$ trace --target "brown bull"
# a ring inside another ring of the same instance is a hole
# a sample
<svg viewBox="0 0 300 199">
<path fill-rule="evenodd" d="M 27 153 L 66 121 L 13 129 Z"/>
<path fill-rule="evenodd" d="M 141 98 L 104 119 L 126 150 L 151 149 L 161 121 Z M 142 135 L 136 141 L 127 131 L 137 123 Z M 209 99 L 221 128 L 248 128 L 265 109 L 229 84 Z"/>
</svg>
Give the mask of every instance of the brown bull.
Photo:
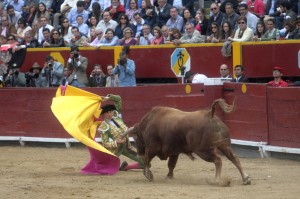
<svg viewBox="0 0 300 199">
<path fill-rule="evenodd" d="M 215 109 L 217 104 L 221 107 L 224 112 L 228 113 L 233 111 L 234 105 L 228 105 L 222 98 L 214 101 L 210 110 L 201 110 L 193 112 L 184 112 L 173 108 L 163 107 L 156 107 L 146 114 L 139 123 L 129 130 L 129 133 L 135 137 L 137 146 L 138 153 L 145 161 L 144 174 L 149 181 L 153 181 L 153 175 L 150 169 L 150 162 L 156 155 L 162 160 L 169 158 L 168 163 L 169 171 L 166 178 L 173 178 L 173 171 L 176 165 L 180 153 L 185 153 L 192 159 L 194 159 L 192 153 L 194 153 L 204 160 L 215 164 L 216 171 L 215 178 L 216 183 L 220 182 L 222 162 L 218 151 L 222 152 L 238 169 L 242 176 L 243 184 L 251 184 L 250 178 L 243 170 L 238 158 L 233 152 L 228 128 L 217 116 L 214 116 Z"/>
</svg>

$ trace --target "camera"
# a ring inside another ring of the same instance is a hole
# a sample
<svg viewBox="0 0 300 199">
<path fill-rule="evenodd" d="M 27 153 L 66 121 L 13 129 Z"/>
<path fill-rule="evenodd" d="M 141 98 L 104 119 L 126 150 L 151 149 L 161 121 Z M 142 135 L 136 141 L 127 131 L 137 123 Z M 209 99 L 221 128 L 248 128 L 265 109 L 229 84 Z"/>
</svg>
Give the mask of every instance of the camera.
<svg viewBox="0 0 300 199">
<path fill-rule="evenodd" d="M 25 78 L 27 79 L 38 78 L 39 76 L 39 74 L 37 73 L 32 73 L 28 72 L 26 73 L 25 74 Z"/>
<path fill-rule="evenodd" d="M 118 62 L 119 65 L 125 65 L 126 61 L 127 60 L 121 59 L 119 59 Z"/>
<path fill-rule="evenodd" d="M 54 67 L 53 66 L 53 64 L 52 63 L 48 63 L 47 67 L 48 66 L 50 68 Z"/>
<path fill-rule="evenodd" d="M 79 54 L 77 52 L 75 55 L 74 53 L 74 58 L 78 58 L 79 56 Z"/>
<path fill-rule="evenodd" d="M 13 69 L 13 74 L 16 76 L 18 76 L 19 72 L 18 70 Z"/>
</svg>

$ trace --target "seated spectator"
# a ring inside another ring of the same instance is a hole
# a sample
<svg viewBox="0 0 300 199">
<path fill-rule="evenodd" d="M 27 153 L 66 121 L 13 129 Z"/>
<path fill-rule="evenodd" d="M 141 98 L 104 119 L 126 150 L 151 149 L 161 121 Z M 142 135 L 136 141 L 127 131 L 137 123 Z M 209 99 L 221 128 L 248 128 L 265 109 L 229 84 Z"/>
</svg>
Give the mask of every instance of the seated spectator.
<svg viewBox="0 0 300 199">
<path fill-rule="evenodd" d="M 284 39 L 288 39 L 290 35 L 294 30 L 295 28 L 293 24 L 288 20 L 289 21 L 285 21 L 284 24 L 284 28 L 283 37 Z"/>
<path fill-rule="evenodd" d="M 118 24 L 118 23 L 111 18 L 111 16 L 110 12 L 106 11 L 104 11 L 103 14 L 103 20 L 100 21 L 97 25 L 97 27 L 101 28 L 105 33 L 107 31 L 105 30 L 109 28 L 112 29 L 114 32 Z"/>
<path fill-rule="evenodd" d="M 159 45 L 164 44 L 164 37 L 163 37 L 161 29 L 157 26 L 153 28 L 153 32 L 154 38 L 151 43 L 153 45 Z"/>
<path fill-rule="evenodd" d="M 194 19 L 192 15 L 189 10 L 190 9 L 184 9 L 183 12 L 183 25 L 181 30 L 179 31 L 183 31 L 183 27 L 185 27 L 185 24 L 189 22 L 190 23 L 194 24 L 195 27 L 197 24 L 197 22 L 195 18 Z M 198 31 L 201 32 L 201 31 L 202 30 Z"/>
<path fill-rule="evenodd" d="M 48 47 L 51 42 L 51 38 L 50 31 L 48 28 L 44 28 L 42 32 L 43 36 L 43 39 L 40 44 L 40 47 Z"/>
<path fill-rule="evenodd" d="M 273 70 L 273 74 L 274 80 L 267 83 L 269 84 L 266 85 L 274 87 L 287 87 L 288 85 L 288 83 L 283 80 L 282 79 L 283 74 L 282 73 L 283 68 L 279 67 L 274 67 Z"/>
<path fill-rule="evenodd" d="M 96 28 L 98 23 L 99 23 L 100 20 L 98 20 L 97 16 L 93 15 L 91 15 L 88 20 L 88 25 L 90 29 L 92 28 Z M 97 4 L 99 3 L 94 3 Z"/>
<path fill-rule="evenodd" d="M 150 25 L 151 28 L 151 30 L 156 22 L 156 13 L 154 8 L 150 1 L 151 0 L 142 0 L 142 8 L 140 12 L 142 17 L 145 21 L 146 23 Z"/>
<path fill-rule="evenodd" d="M 202 34 L 200 35 L 206 35 L 208 27 L 208 19 L 206 18 L 206 14 L 205 9 L 200 9 L 196 12 L 195 21 L 196 21 L 195 28 L 197 30 Z"/>
<path fill-rule="evenodd" d="M 227 2 L 225 5 L 225 12 L 223 16 L 223 18 L 221 24 L 222 24 L 227 21 L 228 22 L 230 23 L 232 28 L 235 30 L 237 26 L 237 22 L 240 16 L 236 13 L 233 5 L 232 2 Z"/>
<path fill-rule="evenodd" d="M 100 28 L 96 28 L 95 33 L 96 37 L 91 43 L 87 43 L 87 42 L 82 45 L 84 46 L 90 46 L 99 47 L 101 43 L 104 38 L 103 30 Z"/>
<path fill-rule="evenodd" d="M 288 38 L 291 39 L 300 39 L 300 15 L 295 21 L 295 29 L 290 33 Z"/>
<path fill-rule="evenodd" d="M 246 83 L 250 81 L 244 76 L 244 67 L 241 65 L 236 65 L 234 69 L 234 71 L 236 78 L 233 78 L 231 82 L 236 82 L 238 83 L 242 82 Z"/>
<path fill-rule="evenodd" d="M 223 42 L 227 41 L 229 37 L 233 37 L 233 31 L 231 27 L 231 24 L 228 22 L 226 22 L 222 24 L 222 28 L 219 41 L 222 42 Z"/>
<path fill-rule="evenodd" d="M 120 0 L 111 0 L 111 5 L 104 10 L 108 12 L 109 12 L 111 16 L 114 21 L 117 21 L 120 15 L 120 14 L 125 13 L 125 9 L 123 5 L 121 5 Z"/>
<path fill-rule="evenodd" d="M 33 34 L 32 30 L 30 30 L 26 32 L 25 33 L 24 39 L 23 39 L 20 44 L 21 46 L 23 45 L 27 48 L 35 48 L 39 47 L 39 42 L 38 44 L 37 38 L 36 40 L 33 36 Z"/>
<path fill-rule="evenodd" d="M 262 41 L 267 41 L 276 40 L 276 34 L 278 31 L 275 27 L 275 23 L 274 19 L 271 18 L 267 20 L 267 29 L 265 33 L 259 40 Z"/>
<path fill-rule="evenodd" d="M 223 78 L 231 78 L 232 80 L 232 78 L 229 74 L 230 72 L 228 66 L 226 64 L 222 64 L 220 67 L 220 77 Z"/>
<path fill-rule="evenodd" d="M 115 46 L 119 45 L 119 40 L 117 36 L 115 36 L 114 31 L 112 29 L 108 28 L 105 33 L 104 38 L 100 43 L 101 43 L 100 46 Z"/>
<path fill-rule="evenodd" d="M 218 43 L 221 35 L 220 32 L 220 30 L 218 24 L 215 22 L 212 23 L 210 29 L 211 27 L 211 34 L 207 36 L 206 41 L 208 43 Z M 227 23 L 229 23 L 228 21 Z"/>
<path fill-rule="evenodd" d="M 185 74 L 184 79 L 185 79 L 185 83 L 203 83 L 207 80 L 207 76 L 206 76 L 202 74 L 195 73 L 191 71 L 187 71 Z"/>
<path fill-rule="evenodd" d="M 173 30 L 172 28 L 169 32 L 169 34 L 166 40 L 165 39 L 165 44 L 173 44 L 174 39 L 175 40 L 179 40 L 181 37 L 182 36 L 180 31 L 175 28 Z"/>
<path fill-rule="evenodd" d="M 102 18 L 101 7 L 99 3 L 100 2 L 95 1 L 91 1 L 93 2 L 91 6 L 92 7 L 92 11 L 89 13 L 89 17 L 88 24 L 91 28 L 92 25 L 92 27 L 96 27 L 98 23 Z M 92 15 L 94 18 L 96 23 L 94 24 L 91 20 Z"/>
<path fill-rule="evenodd" d="M 129 21 L 128 16 L 125 14 L 120 14 L 120 17 L 118 21 L 118 24 L 115 29 L 115 35 L 120 39 L 122 39 L 124 37 L 123 33 L 124 29 L 128 27 L 132 28 L 134 26 L 130 24 Z"/>
<path fill-rule="evenodd" d="M 35 18 L 34 20 L 40 21 L 42 17 L 46 18 L 47 19 L 47 23 L 51 24 L 50 23 L 50 14 L 47 10 L 46 5 L 43 3 L 39 3 L 38 6 Z"/>
<path fill-rule="evenodd" d="M 40 74 L 42 69 L 37 62 L 35 62 L 28 72 L 25 74 L 26 82 L 26 87 L 46 87 L 47 85 L 46 78 L 44 77 Z"/>
<path fill-rule="evenodd" d="M 154 38 L 155 37 L 151 34 L 150 29 L 150 25 L 146 24 L 143 25 L 142 34 L 138 35 L 137 40 L 137 45 L 151 45 L 151 43 Z"/>
<path fill-rule="evenodd" d="M 238 28 L 235 33 L 234 38 L 230 37 L 227 39 L 230 41 L 243 42 L 252 41 L 253 39 L 253 32 L 251 28 L 247 27 L 247 18 L 242 16 L 240 18 L 239 16 L 237 23 L 238 21 Z"/>
<path fill-rule="evenodd" d="M 54 27 L 48 24 L 48 19 L 45 17 L 41 17 L 39 23 L 40 21 L 40 27 L 38 31 L 38 39 L 39 43 L 43 43 L 42 42 L 44 39 L 43 33 L 44 29 L 48 29 L 49 30 L 49 34 L 50 32 L 53 28 Z"/>
<path fill-rule="evenodd" d="M 258 21 L 256 28 L 256 30 L 254 34 L 253 40 L 255 41 L 260 40 L 260 38 L 264 35 L 266 31 L 265 24 L 263 21 Z"/>
<path fill-rule="evenodd" d="M 69 23 L 68 19 L 66 18 L 62 18 L 62 22 L 61 23 L 62 25 L 59 30 L 61 36 L 64 40 L 65 41 L 65 45 L 68 45 L 69 44 L 71 39 L 72 39 L 73 34 L 72 33 L 72 27 Z"/>
<path fill-rule="evenodd" d="M 172 6 L 166 2 L 168 1 L 166 0 L 158 0 L 157 2 L 158 6 L 154 8 L 157 15 L 156 22 L 156 26 L 159 26 L 160 28 L 165 25 L 166 25 L 167 21 L 169 20 L 171 16 L 170 15 L 170 10 Z"/>
<path fill-rule="evenodd" d="M 88 36 L 89 32 L 89 28 L 87 24 L 83 22 L 83 17 L 79 15 L 79 16 L 76 17 L 77 26 L 80 33 L 82 35 L 86 37 Z"/>
<path fill-rule="evenodd" d="M 267 22 L 265 21 L 271 17 L 277 16 L 281 13 L 276 10 L 280 9 L 279 7 L 280 1 L 278 0 L 267 0 L 267 1 L 264 14 L 265 16 L 264 21 Z"/>
<path fill-rule="evenodd" d="M 92 27 L 94 28 L 90 28 L 89 31 L 89 33 L 87 37 L 89 43 L 90 42 L 91 42 L 95 40 L 97 36 L 96 35 L 96 31 L 95 33 L 96 28 Z"/>
<path fill-rule="evenodd" d="M 161 30 L 163 34 L 164 40 L 166 40 L 169 34 L 169 28 L 165 25 L 163 26 L 162 26 Z"/>
<path fill-rule="evenodd" d="M 47 57 L 46 55 L 44 66 L 41 72 L 41 75 L 46 78 L 46 86 L 49 87 L 56 87 L 60 85 L 61 85 L 63 76 L 63 65 L 59 62 L 55 61 L 53 57 L 49 55 Z"/>
<path fill-rule="evenodd" d="M 76 75 L 72 75 L 74 70 L 73 69 L 72 67 L 68 66 L 63 68 L 65 69 L 64 70 L 63 77 L 61 85 L 64 86 L 70 85 L 76 87 L 84 87 L 83 85 L 79 83 Z"/>
<path fill-rule="evenodd" d="M 6 5 L 8 6 L 6 7 L 8 20 L 10 25 L 12 25 L 16 27 L 17 25 L 17 23 L 19 19 L 20 18 L 22 17 L 21 12 L 15 11 L 14 6 L 10 5 Z"/>
<path fill-rule="evenodd" d="M 125 10 L 127 11 L 125 12 L 129 19 L 129 21 L 132 25 L 135 21 L 134 14 L 139 12 L 138 5 L 137 6 L 137 1 L 135 0 L 129 0 L 129 8 Z"/>
<path fill-rule="evenodd" d="M 204 43 L 205 39 L 205 36 L 201 35 L 199 31 L 195 30 L 194 25 L 190 23 L 187 23 L 185 26 L 185 30 L 186 30 L 182 37 L 178 40 L 174 40 L 173 43 L 173 44 L 177 45 L 189 43 Z"/>
<path fill-rule="evenodd" d="M 33 21 L 32 26 L 32 33 L 34 34 L 32 34 L 34 38 L 38 40 L 39 38 L 39 22 L 37 21 Z"/>
<path fill-rule="evenodd" d="M 29 26 L 31 27 L 33 22 L 35 19 L 37 11 L 37 5 L 35 4 L 30 4 L 28 9 L 28 13 L 25 14 L 24 18 L 26 22 L 28 25 Z"/>
<path fill-rule="evenodd" d="M 69 13 L 72 8 L 76 7 L 77 0 L 63 0 L 63 2 L 60 7 L 60 11 L 59 13 L 55 13 L 53 17 L 53 26 L 58 26 L 63 24 L 61 23 L 63 18 L 67 18 L 67 17 Z"/>
<path fill-rule="evenodd" d="M 51 35 L 51 39 L 50 43 L 46 45 L 44 43 L 44 47 L 65 47 L 65 43 L 63 37 L 62 39 L 59 32 L 55 27 L 53 30 L 52 28 Z"/>
<path fill-rule="evenodd" d="M 9 23 L 8 18 L 7 16 L 1 16 L 1 21 L 2 25 L 0 27 L 0 34 L 5 37 L 7 37 L 12 34 L 16 34 L 17 32 L 16 27 L 13 25 Z"/>
<path fill-rule="evenodd" d="M 295 20 L 297 16 L 297 14 L 292 10 L 290 2 L 287 0 L 282 0 L 284 1 L 280 1 L 280 14 L 279 16 L 275 16 L 275 27 L 280 30 L 283 28 L 283 22 L 288 20 L 289 21 L 293 23 L 294 23 Z"/>
<path fill-rule="evenodd" d="M 247 27 L 251 28 L 253 32 L 255 32 L 257 24 L 257 23 L 259 19 L 256 15 L 252 14 L 248 9 L 248 6 L 245 4 L 243 3 L 238 6 L 238 7 L 240 15 L 246 17 L 247 19 Z"/>
<path fill-rule="evenodd" d="M 89 80 L 89 86 L 92 87 L 105 87 L 106 83 L 106 77 L 104 73 L 103 72 L 101 65 L 97 64 L 95 64 L 93 70 L 90 75 Z"/>
<path fill-rule="evenodd" d="M 84 43 L 88 42 L 88 38 L 83 35 L 80 34 L 78 27 L 73 26 L 72 29 L 72 34 L 73 34 L 71 39 L 68 45 L 69 46 L 83 46 Z"/>
<path fill-rule="evenodd" d="M 52 0 L 52 1 L 50 0 L 50 2 L 52 2 L 50 7 L 48 9 L 48 13 L 49 11 L 51 18 L 52 16 L 52 23 L 53 27 L 58 28 L 59 28 L 60 24 L 60 16 L 62 19 L 61 14 L 61 8 L 65 0 Z M 58 14 L 60 15 L 57 15 Z"/>
<path fill-rule="evenodd" d="M 76 6 L 77 7 L 72 8 L 69 13 L 67 17 L 69 21 L 69 23 L 73 26 L 77 26 L 77 20 L 76 22 L 77 16 L 82 16 L 83 20 L 83 23 L 86 23 L 87 21 L 89 12 L 85 10 L 84 9 L 85 2 L 83 1 L 77 1 Z"/>
<path fill-rule="evenodd" d="M 208 20 L 208 24 L 207 27 L 210 27 L 211 27 L 212 22 L 216 22 L 219 26 L 221 26 L 223 18 L 223 12 L 221 12 L 219 6 L 216 2 L 212 2 L 210 6 L 210 9 L 212 14 L 209 18 Z M 207 29 L 206 35 L 209 35 L 210 33 L 210 29 L 208 28 Z M 231 25 L 231 26 L 234 31 L 235 27 Z M 204 33 L 201 29 L 202 34 Z"/>
<path fill-rule="evenodd" d="M 20 18 L 18 21 L 18 25 L 17 32 L 16 34 L 13 34 L 17 39 L 20 43 L 24 38 L 25 34 L 25 32 L 26 32 L 32 29 L 31 27 L 27 25 L 25 20 L 24 18 Z"/>
<path fill-rule="evenodd" d="M 107 68 L 107 74 L 108 76 L 106 78 L 106 83 L 105 87 L 118 87 L 118 82 L 119 82 L 118 78 L 118 74 L 114 74 L 113 71 L 113 65 L 108 65 Z"/>
<path fill-rule="evenodd" d="M 260 18 L 264 15 L 265 11 L 265 7 L 263 1 L 261 0 L 248 0 L 246 4 L 249 9 L 249 13 L 250 12 L 255 15 L 259 18 Z"/>
<path fill-rule="evenodd" d="M 183 27 L 184 22 L 183 18 L 179 15 L 176 7 L 171 7 L 170 10 L 170 16 L 171 16 L 168 20 L 166 24 L 166 26 L 170 29 L 175 28 L 181 31 Z"/>
<path fill-rule="evenodd" d="M 133 34 L 134 34 L 131 28 L 128 27 L 124 29 L 123 32 L 124 37 L 121 39 L 120 44 L 122 46 L 127 46 L 136 45 L 137 41 L 134 37 L 133 39 Z"/>
<path fill-rule="evenodd" d="M 133 30 L 135 33 L 135 37 L 137 37 L 140 33 L 141 35 L 143 25 L 146 23 L 144 19 L 142 17 L 140 13 L 136 13 L 134 14 L 135 22 L 133 23 L 134 27 L 133 25 Z"/>
</svg>

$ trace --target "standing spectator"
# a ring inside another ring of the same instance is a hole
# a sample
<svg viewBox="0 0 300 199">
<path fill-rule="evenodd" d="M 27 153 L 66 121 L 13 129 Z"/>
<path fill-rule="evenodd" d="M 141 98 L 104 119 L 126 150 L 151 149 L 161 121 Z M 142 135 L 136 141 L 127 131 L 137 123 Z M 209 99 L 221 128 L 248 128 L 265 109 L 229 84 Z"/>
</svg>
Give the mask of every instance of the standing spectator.
<svg viewBox="0 0 300 199">
<path fill-rule="evenodd" d="M 273 74 L 274 80 L 267 83 L 269 84 L 266 85 L 274 87 L 287 87 L 288 85 L 288 83 L 283 80 L 282 79 L 283 74 L 282 73 L 283 68 L 279 67 L 274 67 L 273 70 Z"/>
<path fill-rule="evenodd" d="M 185 83 L 205 83 L 206 79 L 207 81 L 207 76 L 206 76 L 202 74 L 195 73 L 191 71 L 187 71 L 185 74 L 184 79 L 185 79 Z"/>
<path fill-rule="evenodd" d="M 172 6 L 166 2 L 168 1 L 166 0 L 158 0 L 157 3 L 158 3 L 158 7 L 155 7 L 155 11 L 157 15 L 156 24 L 158 26 L 161 28 L 164 24 L 165 26 L 168 20 L 169 20 L 171 16 L 170 15 L 170 10 Z"/>
<path fill-rule="evenodd" d="M 122 46 L 127 46 L 136 45 L 137 43 L 137 41 L 134 37 L 133 39 L 134 33 L 131 28 L 128 27 L 124 29 L 123 32 L 124 37 L 121 39 L 120 44 Z"/>
<path fill-rule="evenodd" d="M 202 35 L 201 35 L 199 31 L 195 30 L 195 28 L 193 24 L 189 23 L 188 22 L 185 26 L 185 30 L 186 30 L 182 37 L 178 40 L 174 40 L 173 44 L 177 45 L 191 43 L 204 43 L 205 39 L 206 38 Z"/>
<path fill-rule="evenodd" d="M 7 10 L 7 14 L 8 20 L 10 25 L 14 25 L 15 27 L 16 29 L 17 27 L 17 23 L 18 21 L 22 16 L 20 12 L 15 11 L 14 6 L 10 5 L 8 5 L 6 9 Z"/>
<path fill-rule="evenodd" d="M 248 0 L 246 4 L 249 9 L 249 13 L 250 12 L 260 18 L 264 15 L 265 11 L 265 7 L 263 1 L 261 0 Z"/>
<path fill-rule="evenodd" d="M 151 28 L 151 30 L 156 22 L 156 13 L 154 8 L 150 1 L 151 0 L 142 0 L 142 8 L 140 12 L 142 17 L 145 21 L 146 23 L 150 25 Z"/>
<path fill-rule="evenodd" d="M 252 29 L 251 30 L 248 26 L 247 28 L 247 18 L 242 16 L 241 15 L 238 19 L 238 28 L 235 33 L 234 38 L 229 37 L 228 40 L 230 41 L 243 42 L 252 41 L 253 39 L 253 34 L 254 36 Z"/>
<path fill-rule="evenodd" d="M 39 44 L 40 42 L 41 44 L 44 39 L 44 34 L 43 36 L 44 29 L 48 29 L 49 30 L 49 34 L 50 32 L 53 28 L 53 26 L 49 25 L 48 22 L 47 18 L 43 16 L 43 17 L 40 18 L 40 23 L 41 27 L 39 29 L 38 34 L 38 38 Z"/>
<path fill-rule="evenodd" d="M 63 77 L 63 65 L 59 62 L 55 61 L 53 57 L 49 55 L 47 57 L 46 55 L 44 66 L 41 72 L 42 77 L 46 77 L 46 83 L 47 87 L 56 87 L 60 85 L 61 85 Z"/>
<path fill-rule="evenodd" d="M 136 86 L 135 69 L 135 62 L 132 60 L 128 58 L 127 51 L 126 53 L 124 49 L 123 50 L 120 54 L 120 58 L 119 62 L 113 70 L 114 74 L 118 74 L 119 82 L 119 87 Z M 126 47 L 125 49 L 127 49 Z"/>
<path fill-rule="evenodd" d="M 221 78 L 232 78 L 229 74 L 230 71 L 229 70 L 228 66 L 226 64 L 222 64 L 220 67 L 220 74 Z"/>
<path fill-rule="evenodd" d="M 166 26 L 170 29 L 175 28 L 179 30 L 180 31 L 182 31 L 183 26 L 184 22 L 183 18 L 179 15 L 176 7 L 171 7 L 170 10 L 170 16 L 171 16 L 168 20 L 166 24 Z"/>
<path fill-rule="evenodd" d="M 112 19 L 111 18 L 110 12 L 106 11 L 104 11 L 103 14 L 103 20 L 100 21 L 97 25 L 97 27 L 101 28 L 105 33 L 108 28 L 109 28 L 113 30 L 114 32 L 116 28 L 118 24 L 118 23 Z"/>
<path fill-rule="evenodd" d="M 215 43 L 219 42 L 220 36 L 220 29 L 217 23 L 215 22 L 212 23 L 210 29 L 211 27 L 211 34 L 207 36 L 206 41 L 208 43 Z M 231 24 L 228 22 L 227 22 L 227 23 Z"/>
<path fill-rule="evenodd" d="M 222 20 L 222 24 L 227 21 L 230 23 L 234 30 L 236 29 L 237 25 L 237 21 L 240 16 L 236 13 L 233 7 L 233 4 L 231 3 L 226 3 L 225 5 L 225 9 L 226 13 L 224 15 Z"/>
<path fill-rule="evenodd" d="M 233 31 L 231 27 L 231 24 L 229 22 L 225 22 L 224 24 L 223 22 L 221 29 L 220 34 L 221 32 L 220 39 L 219 38 L 220 42 L 224 42 L 228 40 L 229 37 L 233 37 Z"/>
<path fill-rule="evenodd" d="M 83 18 L 83 23 L 86 23 L 87 21 L 89 12 L 85 10 L 84 9 L 84 3 L 85 5 L 84 1 L 77 1 L 76 6 L 77 7 L 72 8 L 69 13 L 67 19 L 68 17 L 69 23 L 73 26 L 77 26 L 77 20 L 76 22 L 77 16 L 82 16 Z"/>
<path fill-rule="evenodd" d="M 84 43 L 88 42 L 88 38 L 85 36 L 80 34 L 78 27 L 74 26 L 72 28 L 72 34 L 73 34 L 69 43 L 68 46 L 83 46 L 84 44 Z"/>
<path fill-rule="evenodd" d="M 79 83 L 83 86 L 87 86 L 88 85 L 88 81 L 86 73 L 87 66 L 88 64 L 88 60 L 87 58 L 80 55 L 79 48 L 76 46 L 72 46 L 71 49 L 70 56 L 68 60 L 68 67 L 72 69 L 72 76 L 71 74 L 72 79 L 77 79 Z"/>
<path fill-rule="evenodd" d="M 253 32 L 255 32 L 257 23 L 259 19 L 255 15 L 248 11 L 248 6 L 245 4 L 240 4 L 238 8 L 239 10 L 240 15 L 246 17 L 247 19 L 247 26 L 252 29 Z"/>
<path fill-rule="evenodd" d="M 262 21 L 258 21 L 256 28 L 256 31 L 255 31 L 253 40 L 256 41 L 260 39 L 265 33 L 266 32 L 265 23 Z"/>
<path fill-rule="evenodd" d="M 106 83 L 106 78 L 104 73 L 103 73 L 101 65 L 97 64 L 96 65 L 95 63 L 94 68 L 90 75 L 89 80 L 89 86 L 92 87 L 105 87 Z"/>
<path fill-rule="evenodd" d="M 110 13 L 111 18 L 115 21 L 117 21 L 120 15 L 120 14 L 125 13 L 125 9 L 123 5 L 120 4 L 120 0 L 111 0 L 111 5 L 104 10 L 107 11 Z"/>
<path fill-rule="evenodd" d="M 108 65 L 107 68 L 107 74 L 108 76 L 106 78 L 106 83 L 105 87 L 118 87 L 119 85 L 118 74 L 114 74 L 113 71 L 113 65 Z"/>
<path fill-rule="evenodd" d="M 164 44 L 164 39 L 161 29 L 157 26 L 153 28 L 153 32 L 154 38 L 151 43 L 153 45 L 159 45 Z"/>
<path fill-rule="evenodd" d="M 40 74 L 42 69 L 37 62 L 35 62 L 28 72 L 25 74 L 26 82 L 26 86 L 29 87 L 47 87 L 47 85 L 46 78 L 44 77 Z"/>
<path fill-rule="evenodd" d="M 219 26 L 221 26 L 224 14 L 221 12 L 217 3 L 213 2 L 210 6 L 210 11 L 211 9 L 212 14 L 208 20 L 208 24 L 207 27 L 211 27 L 212 22 L 216 22 Z M 207 33 L 205 34 L 209 35 L 211 34 L 210 30 L 211 29 L 207 28 Z M 234 28 L 233 26 L 230 27 Z M 202 29 L 201 32 L 203 32 Z"/>
<path fill-rule="evenodd" d="M 137 1 L 135 0 L 129 0 L 129 9 L 126 9 L 126 15 L 128 16 L 129 20 L 129 21 L 132 25 L 135 21 L 134 14 L 139 12 L 138 5 L 137 6 Z"/>
<path fill-rule="evenodd" d="M 150 25 L 146 24 L 143 25 L 142 34 L 140 34 L 137 38 L 137 45 L 151 45 L 151 43 L 154 38 L 155 37 L 151 34 L 150 29 Z"/>
<path fill-rule="evenodd" d="M 236 82 L 238 83 L 242 82 L 246 83 L 250 81 L 244 76 L 244 67 L 241 65 L 236 65 L 234 69 L 234 71 L 236 78 L 232 79 L 231 83 L 232 82 Z"/>
<path fill-rule="evenodd" d="M 7 16 L 3 16 L 1 17 L 2 25 L 0 27 L 0 32 L 2 36 L 6 37 L 12 34 L 16 34 L 17 32 L 16 27 L 13 25 L 9 23 L 8 18 Z"/>
</svg>

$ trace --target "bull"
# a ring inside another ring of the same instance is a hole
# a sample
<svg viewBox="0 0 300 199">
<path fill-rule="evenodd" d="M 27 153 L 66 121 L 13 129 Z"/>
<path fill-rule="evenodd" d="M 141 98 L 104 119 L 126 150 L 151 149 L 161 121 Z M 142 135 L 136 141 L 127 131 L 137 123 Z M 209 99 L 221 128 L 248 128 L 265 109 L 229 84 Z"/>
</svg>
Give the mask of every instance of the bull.
<svg viewBox="0 0 300 199">
<path fill-rule="evenodd" d="M 153 174 L 150 169 L 150 164 L 152 159 L 157 156 L 162 160 L 167 160 L 169 157 L 168 164 L 169 171 L 166 177 L 171 179 L 174 175 L 173 172 L 177 162 L 180 153 L 187 154 L 193 161 L 194 157 L 193 154 L 197 155 L 204 160 L 215 164 L 215 176 L 214 183 L 221 183 L 221 173 L 222 161 L 219 152 L 222 152 L 237 168 L 242 176 L 243 184 L 250 184 L 251 180 L 248 174 L 243 171 L 241 164 L 237 156 L 235 155 L 231 146 L 231 141 L 228 128 L 214 113 L 218 104 L 225 113 L 231 113 L 234 109 L 234 105 L 229 105 L 222 99 L 218 99 L 213 102 L 210 110 L 200 110 L 192 112 L 185 112 L 174 108 L 164 107 L 155 107 L 144 116 L 141 121 L 129 129 L 129 135 L 132 135 L 136 141 L 138 155 L 144 160 L 144 168 L 143 172 L 145 176 L 149 181 L 153 181 Z"/>
</svg>

